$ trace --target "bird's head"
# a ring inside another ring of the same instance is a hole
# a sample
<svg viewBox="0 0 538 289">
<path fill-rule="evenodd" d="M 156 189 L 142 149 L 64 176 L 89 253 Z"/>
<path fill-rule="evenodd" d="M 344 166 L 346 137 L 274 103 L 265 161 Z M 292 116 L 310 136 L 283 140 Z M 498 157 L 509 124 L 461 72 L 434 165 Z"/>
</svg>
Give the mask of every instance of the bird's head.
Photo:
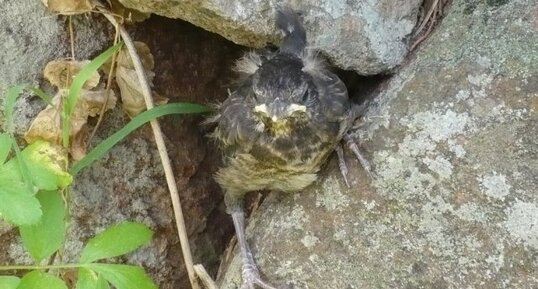
<svg viewBox="0 0 538 289">
<path fill-rule="evenodd" d="M 269 61 L 260 67 L 254 76 L 252 84 L 253 100 L 252 111 L 257 121 L 259 130 L 268 130 L 274 134 L 289 134 L 293 129 L 305 124 L 312 117 L 317 106 L 317 91 L 310 75 L 302 71 L 302 64 L 299 59 L 275 59 Z"/>
</svg>

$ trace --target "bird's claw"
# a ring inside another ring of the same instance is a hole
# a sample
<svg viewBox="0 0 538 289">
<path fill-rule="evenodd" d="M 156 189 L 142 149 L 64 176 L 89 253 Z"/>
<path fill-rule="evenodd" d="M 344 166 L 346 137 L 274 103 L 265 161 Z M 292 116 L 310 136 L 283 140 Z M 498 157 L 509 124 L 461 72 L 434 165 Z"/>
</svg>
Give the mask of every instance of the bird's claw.
<svg viewBox="0 0 538 289">
<path fill-rule="evenodd" d="M 369 162 L 366 157 L 364 157 L 362 153 L 360 151 L 357 145 L 351 136 L 347 135 L 345 137 L 344 135 L 344 140 L 349 148 L 354 154 L 363 168 L 369 176 L 369 177 L 373 177 L 371 166 Z"/>
<path fill-rule="evenodd" d="M 249 249 L 247 253 L 247 258 L 243 262 L 242 272 L 243 284 L 240 289 L 253 289 L 257 288 L 253 285 L 257 285 L 261 288 L 266 289 L 276 289 L 276 288 L 268 284 L 261 279 L 258 269 L 254 261 L 254 259 Z"/>
<path fill-rule="evenodd" d="M 243 279 L 243 283 L 241 287 L 241 289 L 256 289 L 255 285 L 259 286 L 260 288 L 267 289 L 276 289 L 276 288 L 268 284 L 262 280 L 260 276 L 256 267 L 246 266 L 243 269 L 242 275 Z"/>
<path fill-rule="evenodd" d="M 373 176 L 370 164 L 368 160 L 363 156 L 354 140 L 349 135 L 345 135 L 343 139 L 348 147 L 353 153 L 359 162 L 370 178 L 374 177 Z M 342 145 L 340 144 L 336 146 L 335 150 L 337 154 L 338 158 L 338 163 L 340 171 L 348 188 L 350 185 L 347 178 L 348 170 L 345 160 Z"/>
<path fill-rule="evenodd" d="M 341 144 L 338 144 L 335 149 L 338 159 L 338 164 L 339 168 L 347 187 L 350 187 L 350 185 L 347 178 L 348 170 L 347 166 L 345 161 L 344 154 Z"/>
</svg>

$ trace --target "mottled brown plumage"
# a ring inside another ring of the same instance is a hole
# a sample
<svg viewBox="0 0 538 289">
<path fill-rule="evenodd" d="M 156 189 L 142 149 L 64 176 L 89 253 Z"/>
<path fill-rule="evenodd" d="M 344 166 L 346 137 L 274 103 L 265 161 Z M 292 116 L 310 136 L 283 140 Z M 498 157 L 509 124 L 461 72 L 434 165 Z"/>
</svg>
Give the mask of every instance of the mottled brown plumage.
<svg viewBox="0 0 538 289">
<path fill-rule="evenodd" d="M 216 179 L 225 191 L 227 208 L 232 214 L 241 247 L 244 266 L 243 276 L 246 288 L 253 288 L 254 283 L 266 288 L 272 288 L 260 280 L 251 255 L 243 235 L 244 219 L 241 200 L 247 192 L 258 190 L 272 190 L 284 192 L 298 192 L 314 182 L 323 163 L 339 144 L 355 118 L 348 97 L 346 88 L 339 78 L 323 66 L 321 61 L 306 49 L 306 34 L 297 17 L 291 10 L 284 9 L 277 12 L 277 25 L 285 34 L 284 41 L 277 52 L 250 53 L 238 61 L 237 70 L 243 74 L 241 85 L 220 105 L 217 115 L 209 121 L 217 124 L 213 135 L 221 146 L 225 159 L 224 166 L 216 173 Z"/>
<path fill-rule="evenodd" d="M 296 54 L 285 52 L 281 49 L 275 53 L 262 56 L 247 56 L 261 59 L 256 70 L 245 78 L 242 84 L 219 108 L 219 114 L 212 120 L 218 124 L 213 135 L 220 143 L 225 156 L 225 165 L 217 172 L 216 179 L 226 192 L 229 201 L 239 199 L 249 191 L 266 189 L 287 192 L 299 191 L 313 182 L 320 167 L 348 129 L 353 118 L 346 88 L 337 76 L 319 64 L 309 67 L 314 59 L 303 50 Z M 278 121 L 271 121 L 271 115 L 256 113 L 255 107 L 260 105 L 273 106 L 273 114 L 280 114 Z M 305 111 L 298 111 L 286 116 L 284 111 L 293 105 L 304 105 Z"/>
</svg>

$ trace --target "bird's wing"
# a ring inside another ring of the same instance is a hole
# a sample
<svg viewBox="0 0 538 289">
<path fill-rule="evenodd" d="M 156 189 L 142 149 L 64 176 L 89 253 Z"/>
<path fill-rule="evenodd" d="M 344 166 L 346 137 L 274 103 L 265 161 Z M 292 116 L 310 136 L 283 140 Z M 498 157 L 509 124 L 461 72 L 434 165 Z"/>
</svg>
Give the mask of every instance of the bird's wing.
<svg viewBox="0 0 538 289">
<path fill-rule="evenodd" d="M 338 137 L 341 137 L 345 131 L 349 129 L 353 121 L 353 114 L 348 96 L 347 89 L 343 82 L 333 73 L 329 71 L 325 71 L 313 76 L 314 82 L 317 86 L 320 104 L 322 111 L 324 121 L 331 123 L 339 123 L 339 128 Z"/>
<path fill-rule="evenodd" d="M 225 148 L 229 149 L 238 145 L 243 148 L 250 147 L 257 137 L 259 133 L 255 129 L 256 124 L 252 115 L 251 109 L 248 108 L 243 97 L 234 92 L 227 100 L 220 105 L 219 110 L 219 114 L 211 120 L 217 124 L 213 136 L 221 142 Z"/>
</svg>

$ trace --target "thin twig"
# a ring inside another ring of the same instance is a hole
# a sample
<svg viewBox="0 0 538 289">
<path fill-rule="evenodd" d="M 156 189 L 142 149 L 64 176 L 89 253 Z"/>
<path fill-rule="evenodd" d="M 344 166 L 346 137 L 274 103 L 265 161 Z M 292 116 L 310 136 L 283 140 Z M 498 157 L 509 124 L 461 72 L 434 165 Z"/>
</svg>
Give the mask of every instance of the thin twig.
<svg viewBox="0 0 538 289">
<path fill-rule="evenodd" d="M 419 37 L 414 41 L 409 50 L 409 51 L 413 51 L 418 45 L 428 37 L 436 23 L 440 13 L 439 12 L 444 3 L 439 0 L 433 0 L 433 2 L 427 13 L 422 20 L 420 25 L 416 31 L 416 35 L 419 35 L 423 30 L 428 23 L 429 25 L 427 31 L 425 32 Z"/>
<path fill-rule="evenodd" d="M 107 107 L 110 96 L 110 92 L 114 73 L 116 68 L 116 58 L 119 52 L 115 52 L 112 56 L 110 70 L 108 76 L 105 93 L 105 101 L 101 107 L 98 119 L 87 141 L 87 146 L 89 146 L 99 127 L 104 117 L 105 112 Z M 116 31 L 114 39 L 114 44 L 117 44 L 119 41 L 119 31 L 118 27 L 114 27 Z"/>
<path fill-rule="evenodd" d="M 71 264 L 64 264 L 42 265 L 12 265 L 0 266 L 0 271 L 25 270 L 33 270 L 54 269 L 61 269 L 78 268 L 83 267 L 87 264 L 73 264 L 69 263 Z"/>
<path fill-rule="evenodd" d="M 432 30 L 435 25 L 436 21 L 435 20 L 431 20 L 433 21 L 430 21 L 430 25 L 428 27 L 427 31 L 413 43 L 409 50 L 412 51 L 422 42 L 428 37 Z"/>
<path fill-rule="evenodd" d="M 206 289 L 218 289 L 218 288 L 215 282 L 210 276 L 205 269 L 202 264 L 196 264 L 195 266 L 194 264 L 194 269 L 197 274 L 197 275 L 204 285 Z"/>
<path fill-rule="evenodd" d="M 439 0 L 434 0 L 434 1 L 431 6 L 424 18 L 421 24 L 417 30 L 417 33 L 420 33 L 424 28 L 426 24 L 426 23 L 430 21 L 433 15 L 434 10 L 438 8 L 437 7 L 439 4 Z"/>
<path fill-rule="evenodd" d="M 237 239 L 235 235 L 235 233 L 228 243 L 224 252 L 221 256 L 221 261 L 218 268 L 215 280 L 221 280 L 223 275 L 225 274 L 227 268 L 226 265 L 230 263 L 230 260 L 234 257 L 235 249 L 237 245 Z"/>
<path fill-rule="evenodd" d="M 164 170 L 171 198 L 175 216 L 176 223 L 184 260 L 188 274 L 190 284 L 193 289 L 200 289 L 195 273 L 192 258 L 190 247 L 187 234 L 177 187 L 167 151 L 160 126 L 157 119 L 150 121 L 158 150 Z M 150 88 L 140 58 L 138 57 L 136 49 L 131 38 L 123 26 L 119 24 L 113 16 L 109 15 L 107 9 L 100 5 L 96 8 L 102 12 L 103 14 L 111 23 L 119 28 L 120 34 L 131 57 L 139 81 L 141 86 L 147 109 L 153 108 L 154 106 Z"/>
<path fill-rule="evenodd" d="M 72 17 L 74 16 L 68 16 L 68 22 L 70 37 L 71 58 L 72 61 L 75 61 L 75 55 L 74 38 L 74 34 L 72 22 Z"/>
</svg>

